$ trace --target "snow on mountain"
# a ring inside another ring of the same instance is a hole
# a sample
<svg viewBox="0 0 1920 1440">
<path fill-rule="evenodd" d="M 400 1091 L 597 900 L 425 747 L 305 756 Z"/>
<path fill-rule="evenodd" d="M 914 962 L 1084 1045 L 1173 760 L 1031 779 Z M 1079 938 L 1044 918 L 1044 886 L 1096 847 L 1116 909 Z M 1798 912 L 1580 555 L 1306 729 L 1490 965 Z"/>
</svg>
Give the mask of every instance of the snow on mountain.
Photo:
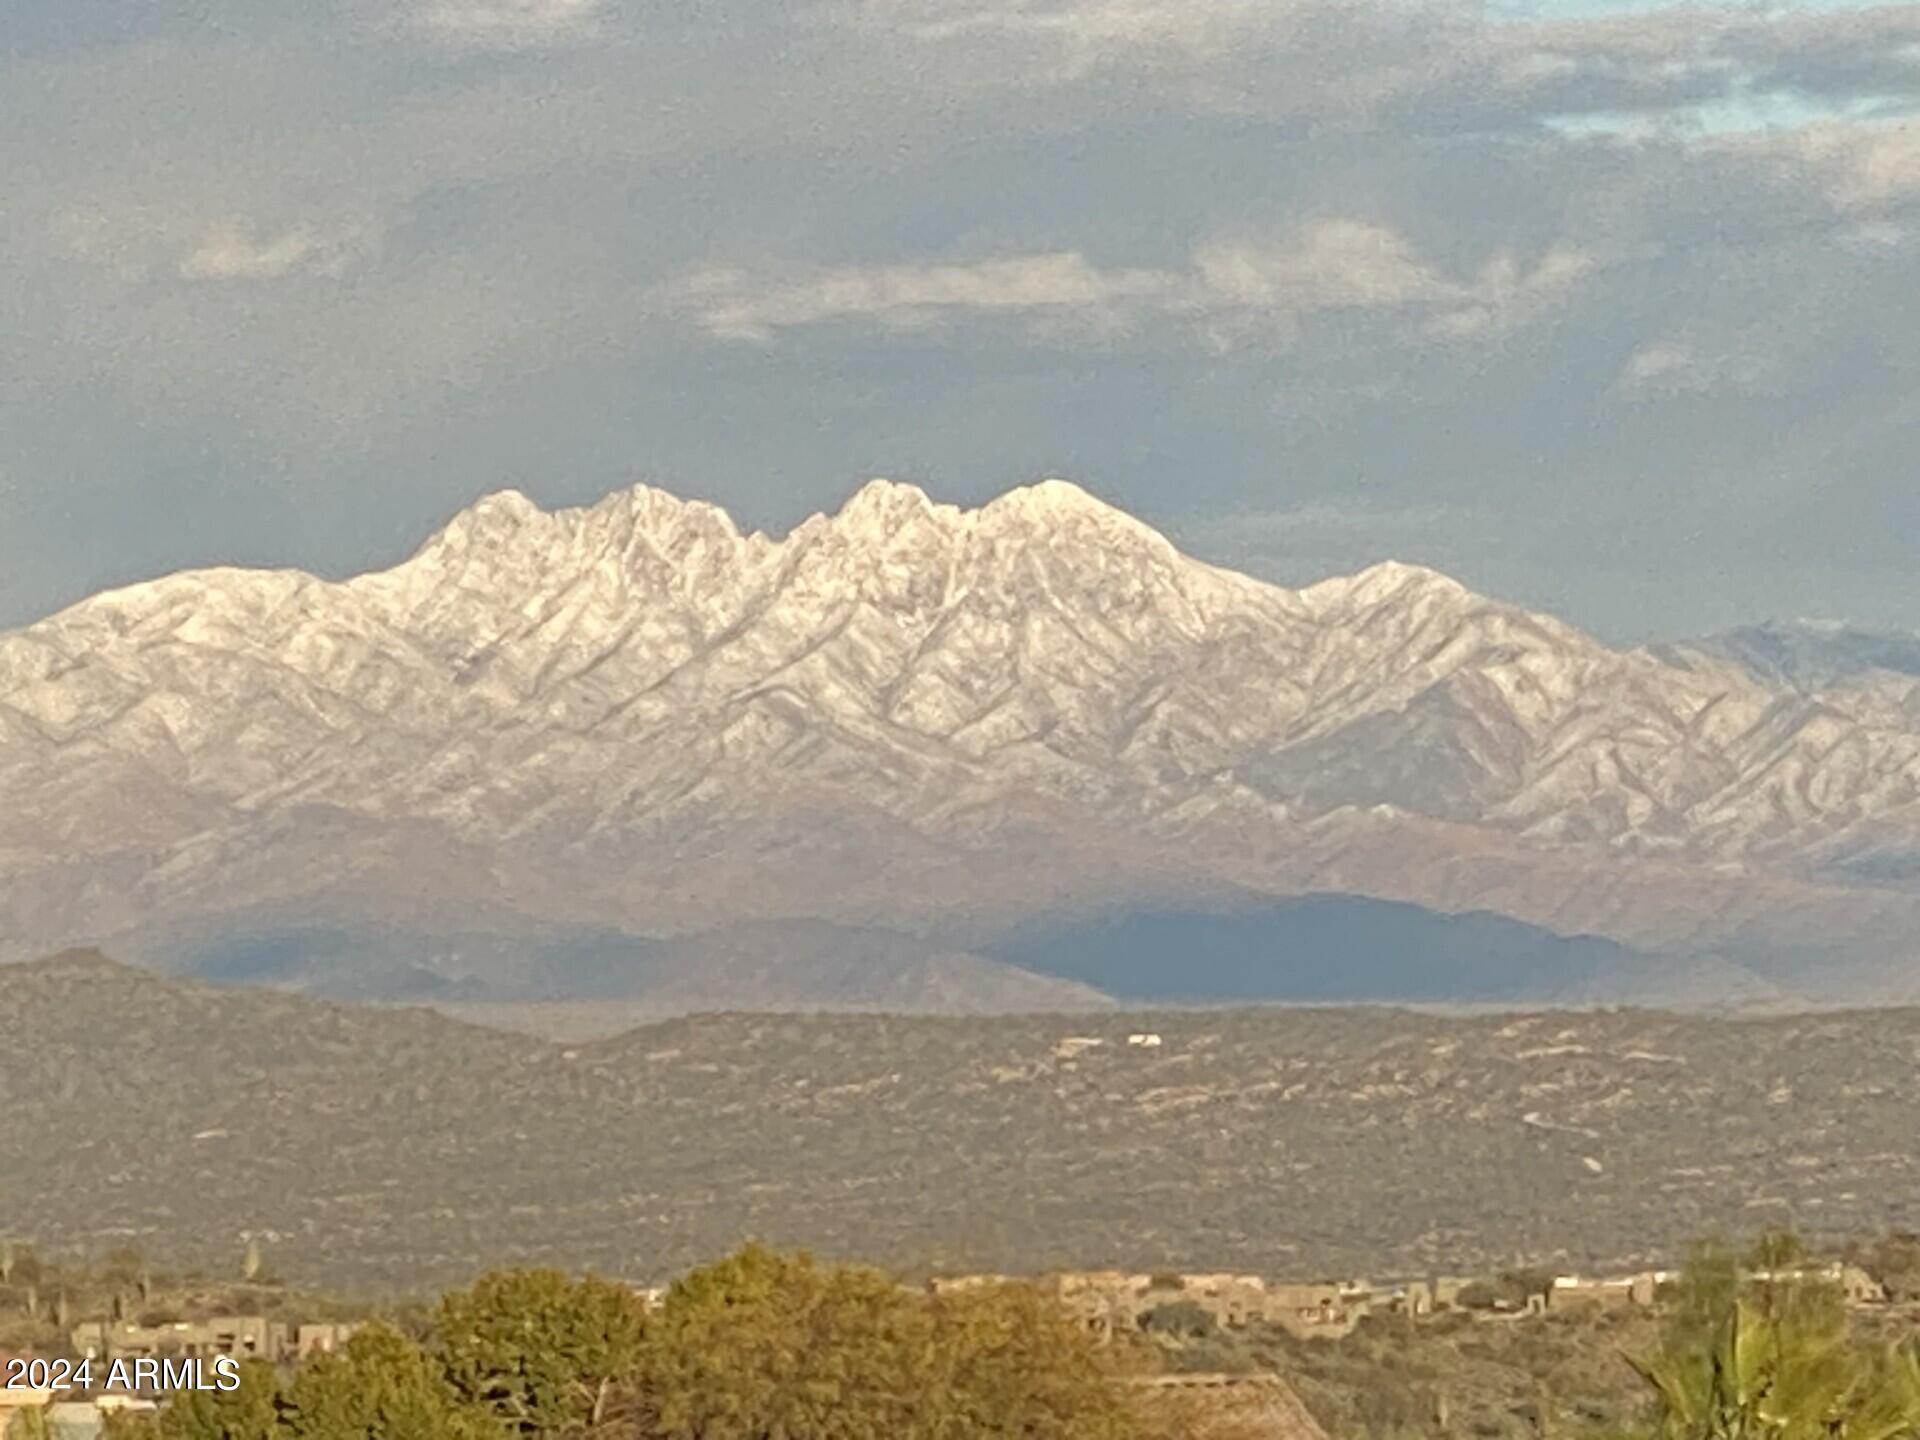
<svg viewBox="0 0 1920 1440">
<path fill-rule="evenodd" d="M 1909 947 L 1920 921 L 1920 680 L 1896 670 L 1848 667 L 1815 685 L 1720 646 L 1618 652 L 1551 618 L 1485 598 L 1432 571 L 1393 563 L 1292 591 L 1196 562 L 1134 518 L 1057 479 L 963 510 L 882 480 L 779 538 L 743 533 L 721 509 L 639 485 L 588 507 L 547 512 L 514 491 L 483 498 L 396 568 L 335 584 L 292 572 L 199 570 L 105 593 L 0 639 L 0 909 L 16 953 L 268 906 L 295 913 L 540 917 L 660 934 L 790 917 L 978 934 L 1037 912 L 1137 896 L 1342 889 L 1450 909 L 1486 908 L 1635 943 L 1698 948 L 1743 941 Z"/>
</svg>

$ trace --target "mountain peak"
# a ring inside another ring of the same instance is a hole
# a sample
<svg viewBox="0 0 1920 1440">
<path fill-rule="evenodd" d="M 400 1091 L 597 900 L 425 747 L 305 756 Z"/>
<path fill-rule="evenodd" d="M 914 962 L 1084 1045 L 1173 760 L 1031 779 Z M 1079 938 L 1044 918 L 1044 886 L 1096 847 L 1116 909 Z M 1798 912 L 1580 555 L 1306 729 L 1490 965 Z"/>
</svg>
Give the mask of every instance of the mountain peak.
<svg viewBox="0 0 1920 1440">
<path fill-rule="evenodd" d="M 506 488 L 483 495 L 456 513 L 415 552 L 414 563 L 433 556 L 453 556 L 489 551 L 510 543 L 518 535 L 553 518 L 525 493 L 515 488 Z"/>
<path fill-rule="evenodd" d="M 906 518 L 934 514 L 986 522 L 1015 517 L 1041 524 L 1055 523 L 1070 517 L 1087 518 L 1143 530 L 1151 528 L 1071 481 L 1053 477 L 1006 490 L 977 508 L 966 511 L 934 501 L 922 488 L 910 483 L 879 477 L 867 481 L 845 503 L 834 518 L 843 523 L 868 524 L 879 521 L 890 525 Z"/>
<path fill-rule="evenodd" d="M 834 518 L 840 528 L 858 530 L 876 530 L 882 533 L 890 533 L 905 521 L 933 513 L 938 508 L 922 488 L 909 483 L 877 477 L 868 481 L 846 500 Z"/>
<path fill-rule="evenodd" d="M 1411 587 L 1423 590 L 1434 590 L 1464 594 L 1470 593 L 1463 584 L 1443 572 L 1427 566 L 1395 560 L 1386 560 L 1368 567 L 1353 576 L 1356 583 L 1370 587 L 1388 589 Z"/>
<path fill-rule="evenodd" d="M 547 512 L 523 492 L 516 488 L 508 487 L 485 495 L 454 517 L 448 528 L 458 525 L 468 533 L 484 530 L 516 530 L 529 523 L 547 517 Z"/>
<path fill-rule="evenodd" d="M 704 528 L 719 528 L 737 536 L 739 529 L 730 513 L 723 507 L 709 501 L 679 496 L 673 492 L 645 482 L 636 483 L 614 491 L 579 513 L 591 516 L 620 515 L 650 529 L 670 528 L 693 519 Z"/>
<path fill-rule="evenodd" d="M 1087 546 L 1113 545 L 1116 541 L 1138 553 L 1145 552 L 1164 562 L 1179 555 L 1176 547 L 1157 529 L 1069 480 L 1049 478 L 1005 491 L 973 513 L 976 525 L 988 532 L 1067 536 Z"/>
<path fill-rule="evenodd" d="M 1420 565 L 1390 560 L 1375 564 L 1353 574 L 1319 581 L 1300 592 L 1303 598 L 1318 609 L 1349 605 L 1374 606 L 1390 600 L 1432 597 L 1446 601 L 1461 601 L 1475 598 L 1472 592 L 1459 582 L 1439 571 Z"/>
<path fill-rule="evenodd" d="M 1060 478 L 1046 478 L 1007 490 L 982 507 L 982 512 L 1015 513 L 1040 517 L 1083 515 L 1120 519 L 1131 525 L 1140 526 L 1141 522 L 1093 494 L 1075 482 Z"/>
</svg>

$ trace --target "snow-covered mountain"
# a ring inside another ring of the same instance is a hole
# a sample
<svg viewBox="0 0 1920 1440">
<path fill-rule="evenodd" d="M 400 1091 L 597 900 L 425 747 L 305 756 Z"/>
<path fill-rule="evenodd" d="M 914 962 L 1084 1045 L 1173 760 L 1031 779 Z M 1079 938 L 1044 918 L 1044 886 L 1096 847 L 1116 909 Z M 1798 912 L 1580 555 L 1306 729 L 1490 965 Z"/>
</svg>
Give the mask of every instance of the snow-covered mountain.
<svg viewBox="0 0 1920 1440">
<path fill-rule="evenodd" d="M 102 594 L 0 640 L 0 927 L 15 955 L 86 939 L 130 950 L 232 917 L 349 915 L 510 932 L 562 923 L 657 936 L 796 917 L 974 941 L 1036 915 L 1170 898 L 1189 906 L 1319 889 L 1478 910 L 1669 951 L 1750 951 L 1777 968 L 1817 949 L 1853 977 L 1912 977 L 1920 950 L 1920 675 L 1849 665 L 1815 687 L 1714 645 L 1619 652 L 1554 619 L 1482 597 L 1433 571 L 1394 563 L 1291 591 L 1194 561 L 1142 523 L 1060 480 L 1017 489 L 971 512 L 878 480 L 781 538 L 742 533 L 722 510 L 642 486 L 551 514 L 513 491 L 480 500 L 398 567 L 337 584 L 289 571 L 199 570 Z"/>
</svg>

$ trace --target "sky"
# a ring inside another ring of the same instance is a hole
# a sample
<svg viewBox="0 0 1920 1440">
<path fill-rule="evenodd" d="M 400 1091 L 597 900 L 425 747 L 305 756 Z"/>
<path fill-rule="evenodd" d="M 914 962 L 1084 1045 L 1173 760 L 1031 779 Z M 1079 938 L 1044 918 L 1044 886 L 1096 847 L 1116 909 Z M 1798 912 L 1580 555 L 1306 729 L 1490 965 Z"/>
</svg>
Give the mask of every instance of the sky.
<svg viewBox="0 0 1920 1440">
<path fill-rule="evenodd" d="M 21 624 L 102 588 L 197 564 L 292 565 L 335 577 L 394 562 L 474 497 L 511 485 L 556 506 L 641 480 L 725 504 L 745 526 L 781 530 L 882 474 L 966 504 L 1049 474 L 1073 478 L 1209 559 L 1292 584 L 1396 557 L 1630 642 L 1797 616 L 1920 630 L 1920 127 L 1920 7 L 1503 0 L 10 0 L 0 12 L 0 625 Z"/>
</svg>

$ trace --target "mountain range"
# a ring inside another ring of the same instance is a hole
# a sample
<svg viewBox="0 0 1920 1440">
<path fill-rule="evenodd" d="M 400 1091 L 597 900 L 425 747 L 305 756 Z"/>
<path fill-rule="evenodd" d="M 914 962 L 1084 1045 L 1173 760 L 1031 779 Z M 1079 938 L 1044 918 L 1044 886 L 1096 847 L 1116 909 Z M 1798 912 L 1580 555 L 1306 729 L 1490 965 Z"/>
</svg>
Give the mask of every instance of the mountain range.
<svg viewBox="0 0 1920 1440">
<path fill-rule="evenodd" d="M 79 941 L 165 968 L 330 992 L 466 1004 L 629 1000 L 644 1010 L 754 1005 L 1007 1010 L 1101 1005 L 1109 992 L 1048 935 L 1153 934 L 1178 992 L 1181 938 L 1234 917 L 1243 969 L 1287 935 L 1397 904 L 1415 921 L 1382 932 L 1444 998 L 1506 994 L 1475 974 L 1479 911 L 1515 924 L 1499 964 L 1533 997 L 1563 986 L 1553 969 L 1579 940 L 1583 998 L 1920 998 L 1920 642 L 1814 626 L 1764 626 L 1696 643 L 1624 649 L 1416 566 L 1391 563 L 1293 590 L 1203 564 L 1127 514 L 1055 479 L 965 511 L 885 480 L 779 537 L 741 531 L 723 510 L 642 485 L 553 513 L 512 491 L 481 499 L 394 568 L 337 582 L 294 571 L 200 569 L 100 594 L 0 639 L 0 952 L 17 959 Z M 1342 998 L 1337 968 L 1306 983 L 1310 998 Z M 1301 896 L 1320 896 L 1313 927 L 1292 931 Z M 1243 974 L 1233 998 L 1289 998 L 1285 980 L 1250 995 Z"/>
</svg>

